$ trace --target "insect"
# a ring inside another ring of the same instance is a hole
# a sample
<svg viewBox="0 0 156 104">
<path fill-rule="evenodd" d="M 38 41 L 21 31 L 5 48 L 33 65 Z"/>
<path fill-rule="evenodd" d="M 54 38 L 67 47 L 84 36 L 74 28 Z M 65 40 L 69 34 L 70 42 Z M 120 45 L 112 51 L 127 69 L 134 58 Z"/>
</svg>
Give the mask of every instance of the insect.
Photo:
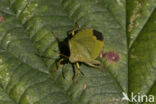
<svg viewBox="0 0 156 104">
<path fill-rule="evenodd" d="M 68 61 L 76 66 L 76 75 L 74 75 L 73 80 L 74 81 L 75 79 L 81 72 L 79 63 L 83 63 L 89 65 L 89 66 L 98 68 L 101 72 L 102 70 L 96 66 L 100 64 L 100 61 L 96 60 L 100 53 L 103 49 L 104 45 L 104 40 L 101 32 L 99 32 L 96 30 L 92 28 L 87 28 L 89 29 L 74 30 L 72 32 L 72 36 L 69 37 L 71 38 L 66 39 L 65 38 L 66 42 L 61 42 L 65 45 L 61 47 L 62 51 L 62 54 L 59 55 L 63 56 L 59 59 L 58 64 L 59 66 L 60 64 L 60 63 L 66 60 L 68 60 Z M 58 39 L 54 33 L 53 32 L 54 37 L 58 40 Z M 65 53 L 65 49 L 69 51 L 66 53 Z M 60 40 L 59 42 L 61 43 Z"/>
</svg>

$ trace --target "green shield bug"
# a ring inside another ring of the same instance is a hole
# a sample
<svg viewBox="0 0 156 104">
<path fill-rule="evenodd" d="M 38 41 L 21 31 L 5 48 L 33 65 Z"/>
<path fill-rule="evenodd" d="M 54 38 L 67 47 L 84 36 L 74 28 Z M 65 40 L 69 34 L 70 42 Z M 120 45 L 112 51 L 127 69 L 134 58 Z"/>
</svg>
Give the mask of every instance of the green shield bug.
<svg viewBox="0 0 156 104">
<path fill-rule="evenodd" d="M 100 61 L 96 60 L 100 53 L 103 49 L 104 45 L 104 40 L 101 32 L 98 31 L 92 28 L 87 28 L 89 29 L 83 29 L 75 31 L 73 29 L 72 34 L 72 36 L 65 41 L 67 42 L 63 42 L 64 45 L 62 47 L 63 50 L 66 49 L 68 49 L 68 55 L 65 55 L 63 51 L 62 52 L 62 53 L 59 55 L 63 57 L 61 57 L 58 62 L 58 67 L 62 61 L 68 60 L 68 61 L 76 66 L 77 72 L 75 76 L 74 74 L 73 81 L 74 81 L 76 77 L 77 76 L 81 73 L 79 63 L 83 63 L 89 65 L 89 66 L 98 68 L 101 72 L 102 70 L 96 65 L 100 65 Z M 60 41 L 53 32 L 53 36 L 60 42 Z"/>
</svg>

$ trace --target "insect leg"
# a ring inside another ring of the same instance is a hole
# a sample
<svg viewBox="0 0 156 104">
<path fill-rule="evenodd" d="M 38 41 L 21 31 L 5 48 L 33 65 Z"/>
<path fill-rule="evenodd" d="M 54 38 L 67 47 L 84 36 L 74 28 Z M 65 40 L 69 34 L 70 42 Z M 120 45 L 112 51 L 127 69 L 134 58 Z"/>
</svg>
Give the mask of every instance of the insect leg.
<svg viewBox="0 0 156 104">
<path fill-rule="evenodd" d="M 104 72 L 102 69 L 95 65 L 91 63 L 85 63 L 88 64 L 90 66 L 95 68 L 102 72 Z"/>
<path fill-rule="evenodd" d="M 76 29 L 72 30 L 72 36 L 76 35 L 75 34 L 75 30 Z"/>
<path fill-rule="evenodd" d="M 57 35 L 53 32 L 52 33 L 53 37 L 59 42 L 61 41 Z"/>
<path fill-rule="evenodd" d="M 60 58 L 58 62 L 56 62 L 57 70 L 59 69 L 61 62 L 65 61 L 64 60 L 62 57 L 61 60 Z"/>
<path fill-rule="evenodd" d="M 78 30 L 80 30 L 80 24 L 79 26 L 78 22 L 74 23 L 77 25 Z"/>
<path fill-rule="evenodd" d="M 84 77 L 84 74 L 80 69 L 79 63 L 77 61 L 76 65 L 78 73 L 79 75 L 81 73 Z"/>
<path fill-rule="evenodd" d="M 75 25 L 76 23 L 77 29 L 73 29 L 72 32 L 72 36 L 76 35 L 75 34 L 75 31 L 79 31 L 80 30 L 80 26 L 76 21 Z"/>
<path fill-rule="evenodd" d="M 76 62 L 76 68 L 79 75 L 81 71 L 80 72 L 80 67 L 78 62 Z"/>
<path fill-rule="evenodd" d="M 75 78 L 81 73 L 80 69 L 79 64 L 77 61 L 75 64 L 76 66 L 76 71 L 77 69 L 76 74 L 76 76 L 75 74 L 72 79 L 75 83 Z"/>
</svg>

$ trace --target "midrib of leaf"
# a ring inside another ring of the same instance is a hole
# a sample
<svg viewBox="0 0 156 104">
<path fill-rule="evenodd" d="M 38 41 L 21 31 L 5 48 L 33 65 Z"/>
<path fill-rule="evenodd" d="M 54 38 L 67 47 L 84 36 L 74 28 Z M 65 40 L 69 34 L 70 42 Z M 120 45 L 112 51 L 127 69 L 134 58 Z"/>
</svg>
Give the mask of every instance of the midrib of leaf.
<svg viewBox="0 0 156 104">
<path fill-rule="evenodd" d="M 141 34 L 142 30 L 144 29 L 150 18 L 154 12 L 154 11 L 156 8 L 153 8 L 153 9 L 150 15 L 149 14 L 149 18 L 147 18 L 146 22 L 144 24 L 138 33 L 138 34 L 134 40 L 131 44 L 131 45 L 127 47 L 129 47 L 128 52 L 128 56 L 130 56 L 130 51 L 132 47 L 133 49 L 133 45 L 137 40 L 137 39 Z M 149 93 L 151 90 L 153 86 L 154 88 L 155 83 L 153 83 L 153 84 L 149 89 L 146 94 L 149 95 L 151 93 Z M 128 67 L 130 67 L 129 65 Z M 154 30 L 154 32 L 155 32 L 155 31 Z M 155 80 L 156 82 L 156 79 Z"/>
<path fill-rule="evenodd" d="M 141 52 L 142 51 L 138 51 L 142 53 L 139 53 L 142 55 L 143 52 L 145 54 L 144 57 L 148 57 L 145 55 L 147 54 L 149 55 L 147 60 L 142 59 L 144 58 L 139 57 L 137 58 L 141 61 L 139 62 L 143 62 L 141 66 L 145 66 L 144 68 L 140 67 L 140 68 L 144 69 L 144 73 L 149 73 L 149 75 L 143 76 L 145 75 L 140 75 L 145 78 L 146 83 L 144 81 L 142 82 L 140 81 L 144 79 L 143 78 L 136 76 L 133 78 L 131 79 L 136 80 L 138 81 L 139 78 L 140 82 L 136 83 L 135 82 L 131 83 L 130 82 L 132 88 L 132 84 L 135 87 L 130 89 L 131 92 L 128 93 L 134 92 L 137 93 L 142 93 L 148 95 L 152 93 L 153 96 L 155 92 L 151 92 L 155 87 L 156 78 L 154 77 L 156 73 L 154 70 L 156 69 L 155 64 L 155 59 L 154 59 L 155 57 L 156 59 L 154 51 L 155 53 L 154 47 L 155 43 L 154 39 L 156 39 L 153 34 L 156 32 L 155 29 L 154 19 L 156 12 L 156 8 L 154 7 L 150 13 L 151 13 L 144 24 L 139 32 L 139 33 L 136 38 L 132 44 L 130 48 L 131 53 L 135 54 L 134 55 L 137 55 L 132 52 L 132 49 L 134 49 L 135 50 L 138 43 L 138 45 L 140 50 L 141 50 L 140 46 L 142 46 L 142 50 L 145 49 L 146 49 L 145 52 L 143 51 Z M 139 70 L 140 69 L 135 69 L 134 71 L 133 75 L 134 74 L 138 72 L 138 74 L 141 73 L 143 73 L 141 69 L 140 72 L 136 71 L 135 70 Z M 151 35 L 151 42 L 153 42 L 153 46 L 152 43 L 150 43 L 150 39 L 149 38 Z M 149 80 L 149 76 L 151 78 L 148 82 L 146 79 L 147 77 Z M 146 90 L 145 88 L 145 85 L 140 84 L 142 83 L 146 84 Z M 140 88 L 136 88 L 136 86 L 140 86 Z M 141 43 L 144 44 L 144 47 L 141 45 Z M 153 50 L 150 48 L 153 47 Z M 132 60 L 135 61 L 136 61 L 136 59 Z M 141 41 L 140 39 L 142 39 L 142 43 Z M 137 65 L 140 66 L 140 65 L 141 64 Z M 140 37 L 145 37 L 143 38 Z M 150 71 L 151 73 L 148 72 Z M 145 70 L 146 68 L 146 72 Z M 144 43 L 143 42 L 144 40 Z M 142 61 L 143 60 L 145 61 Z M 132 68 L 131 69 L 132 71 Z M 154 74 L 151 74 L 152 73 Z"/>
<path fill-rule="evenodd" d="M 148 21 L 148 19 L 152 14 L 155 8 L 156 2 L 153 0 L 127 0 L 127 37 L 129 38 L 128 43 L 129 47 L 128 45 L 129 50 L 132 46 L 132 45 L 144 27 Z"/>
<path fill-rule="evenodd" d="M 134 42 L 130 42 L 132 43 L 127 47 L 129 47 L 129 51 L 133 46 L 133 45 L 139 36 L 141 32 L 144 28 L 149 19 L 153 13 L 155 9 L 154 7 L 153 10 L 152 10 L 150 15 L 149 16 L 145 21 L 145 22 L 139 31 L 137 36 L 136 37 L 133 41 Z"/>
</svg>

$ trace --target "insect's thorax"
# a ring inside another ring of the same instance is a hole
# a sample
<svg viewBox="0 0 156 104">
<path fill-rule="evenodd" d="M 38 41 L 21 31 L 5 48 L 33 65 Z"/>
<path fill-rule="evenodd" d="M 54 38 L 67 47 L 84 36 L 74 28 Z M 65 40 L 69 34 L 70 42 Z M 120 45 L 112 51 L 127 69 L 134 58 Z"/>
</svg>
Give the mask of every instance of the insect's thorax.
<svg viewBox="0 0 156 104">
<path fill-rule="evenodd" d="M 71 38 L 68 42 L 68 44 L 70 52 L 69 61 L 73 63 L 76 62 L 88 62 L 96 59 L 103 48 L 104 44 L 103 38 L 101 33 L 93 29 L 86 29 L 84 30 L 83 30 L 79 32 Z"/>
</svg>

